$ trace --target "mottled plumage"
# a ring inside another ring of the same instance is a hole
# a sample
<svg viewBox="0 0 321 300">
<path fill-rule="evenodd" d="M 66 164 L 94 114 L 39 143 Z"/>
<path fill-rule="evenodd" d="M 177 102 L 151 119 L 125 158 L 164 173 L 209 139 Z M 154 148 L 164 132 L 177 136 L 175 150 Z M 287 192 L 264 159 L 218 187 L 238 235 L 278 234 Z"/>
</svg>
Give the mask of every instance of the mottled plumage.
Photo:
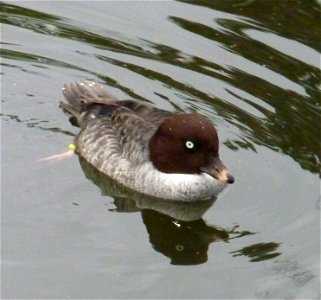
<svg viewBox="0 0 321 300">
<path fill-rule="evenodd" d="M 223 188 L 227 182 L 232 182 L 233 178 L 221 163 L 222 170 L 216 174 L 208 165 L 212 162 L 211 156 L 218 157 L 218 141 L 216 131 L 209 120 L 197 114 L 183 114 L 177 117 L 173 113 L 156 108 L 145 102 L 134 100 L 118 100 L 104 90 L 103 86 L 91 81 L 81 81 L 76 83 L 72 83 L 64 86 L 63 93 L 68 102 L 61 102 L 61 107 L 66 111 L 75 116 L 81 129 L 75 140 L 78 154 L 99 170 L 121 183 L 139 192 L 165 199 L 193 201 L 211 197 Z M 186 149 L 185 142 L 190 142 L 194 149 Z M 223 180 L 215 180 L 213 176 L 219 178 L 221 174 Z M 167 158 L 171 160 L 169 163 L 165 162 Z"/>
</svg>

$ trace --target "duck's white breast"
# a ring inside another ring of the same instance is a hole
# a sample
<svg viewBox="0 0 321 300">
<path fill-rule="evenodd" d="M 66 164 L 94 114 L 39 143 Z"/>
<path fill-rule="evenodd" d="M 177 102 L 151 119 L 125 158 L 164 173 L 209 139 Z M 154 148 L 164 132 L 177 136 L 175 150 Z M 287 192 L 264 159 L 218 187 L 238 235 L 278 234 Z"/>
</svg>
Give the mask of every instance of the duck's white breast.
<svg viewBox="0 0 321 300">
<path fill-rule="evenodd" d="M 204 173 L 198 174 L 170 174 L 161 172 L 157 170 L 149 159 L 148 151 L 145 146 L 139 154 L 132 153 L 129 155 L 123 151 L 118 138 L 114 133 L 111 127 L 109 120 L 101 120 L 84 129 L 79 135 L 76 140 L 80 155 L 86 159 L 91 164 L 99 170 L 124 185 L 139 192 L 164 199 L 186 201 L 196 201 L 210 198 L 221 191 L 225 186 L 225 184 Z M 130 161 L 127 157 L 137 157 L 135 161 Z"/>
</svg>

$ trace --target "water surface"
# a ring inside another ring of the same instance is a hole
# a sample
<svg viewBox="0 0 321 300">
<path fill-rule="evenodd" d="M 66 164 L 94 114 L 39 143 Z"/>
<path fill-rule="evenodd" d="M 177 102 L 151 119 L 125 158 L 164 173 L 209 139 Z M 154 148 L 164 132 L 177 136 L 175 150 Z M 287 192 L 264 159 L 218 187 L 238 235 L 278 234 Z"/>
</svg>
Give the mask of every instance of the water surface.
<svg viewBox="0 0 321 300">
<path fill-rule="evenodd" d="M 1 194 L 2 217 L 2 298 L 233 298 L 275 298 L 318 299 L 320 295 L 320 116 L 320 5 L 313 1 L 213 1 L 133 2 L 39 2 L 2 2 L 1 96 L 2 176 Z M 236 178 L 236 182 L 218 196 L 215 202 L 187 206 L 153 201 L 136 197 L 130 200 L 122 189 L 102 176 L 76 157 L 63 161 L 51 163 L 38 163 L 39 158 L 63 151 L 78 131 L 58 108 L 63 83 L 92 78 L 102 84 L 117 97 L 142 99 L 170 111 L 196 111 L 210 118 L 218 129 L 221 143 L 221 157 Z"/>
</svg>

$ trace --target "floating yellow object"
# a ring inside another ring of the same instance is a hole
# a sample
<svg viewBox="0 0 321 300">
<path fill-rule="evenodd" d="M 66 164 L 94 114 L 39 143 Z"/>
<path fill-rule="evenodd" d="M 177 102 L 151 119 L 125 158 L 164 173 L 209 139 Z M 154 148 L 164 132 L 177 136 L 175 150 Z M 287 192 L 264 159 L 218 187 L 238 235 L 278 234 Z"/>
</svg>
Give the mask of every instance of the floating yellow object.
<svg viewBox="0 0 321 300">
<path fill-rule="evenodd" d="M 76 145 L 72 144 L 70 144 L 69 143 L 68 148 L 75 151 L 77 149 Z"/>
</svg>

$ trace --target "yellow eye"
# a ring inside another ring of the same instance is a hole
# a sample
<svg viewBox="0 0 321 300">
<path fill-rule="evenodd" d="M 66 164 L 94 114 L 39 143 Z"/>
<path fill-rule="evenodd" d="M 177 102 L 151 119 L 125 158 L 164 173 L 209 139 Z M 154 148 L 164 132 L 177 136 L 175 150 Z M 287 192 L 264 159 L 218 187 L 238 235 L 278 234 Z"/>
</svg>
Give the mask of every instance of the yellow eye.
<svg viewBox="0 0 321 300">
<path fill-rule="evenodd" d="M 186 141 L 186 143 L 185 144 L 188 149 L 193 149 L 194 147 L 194 143 L 191 141 Z"/>
<path fill-rule="evenodd" d="M 180 252 L 184 250 L 184 246 L 182 245 L 177 245 L 176 244 L 175 249 Z"/>
</svg>

